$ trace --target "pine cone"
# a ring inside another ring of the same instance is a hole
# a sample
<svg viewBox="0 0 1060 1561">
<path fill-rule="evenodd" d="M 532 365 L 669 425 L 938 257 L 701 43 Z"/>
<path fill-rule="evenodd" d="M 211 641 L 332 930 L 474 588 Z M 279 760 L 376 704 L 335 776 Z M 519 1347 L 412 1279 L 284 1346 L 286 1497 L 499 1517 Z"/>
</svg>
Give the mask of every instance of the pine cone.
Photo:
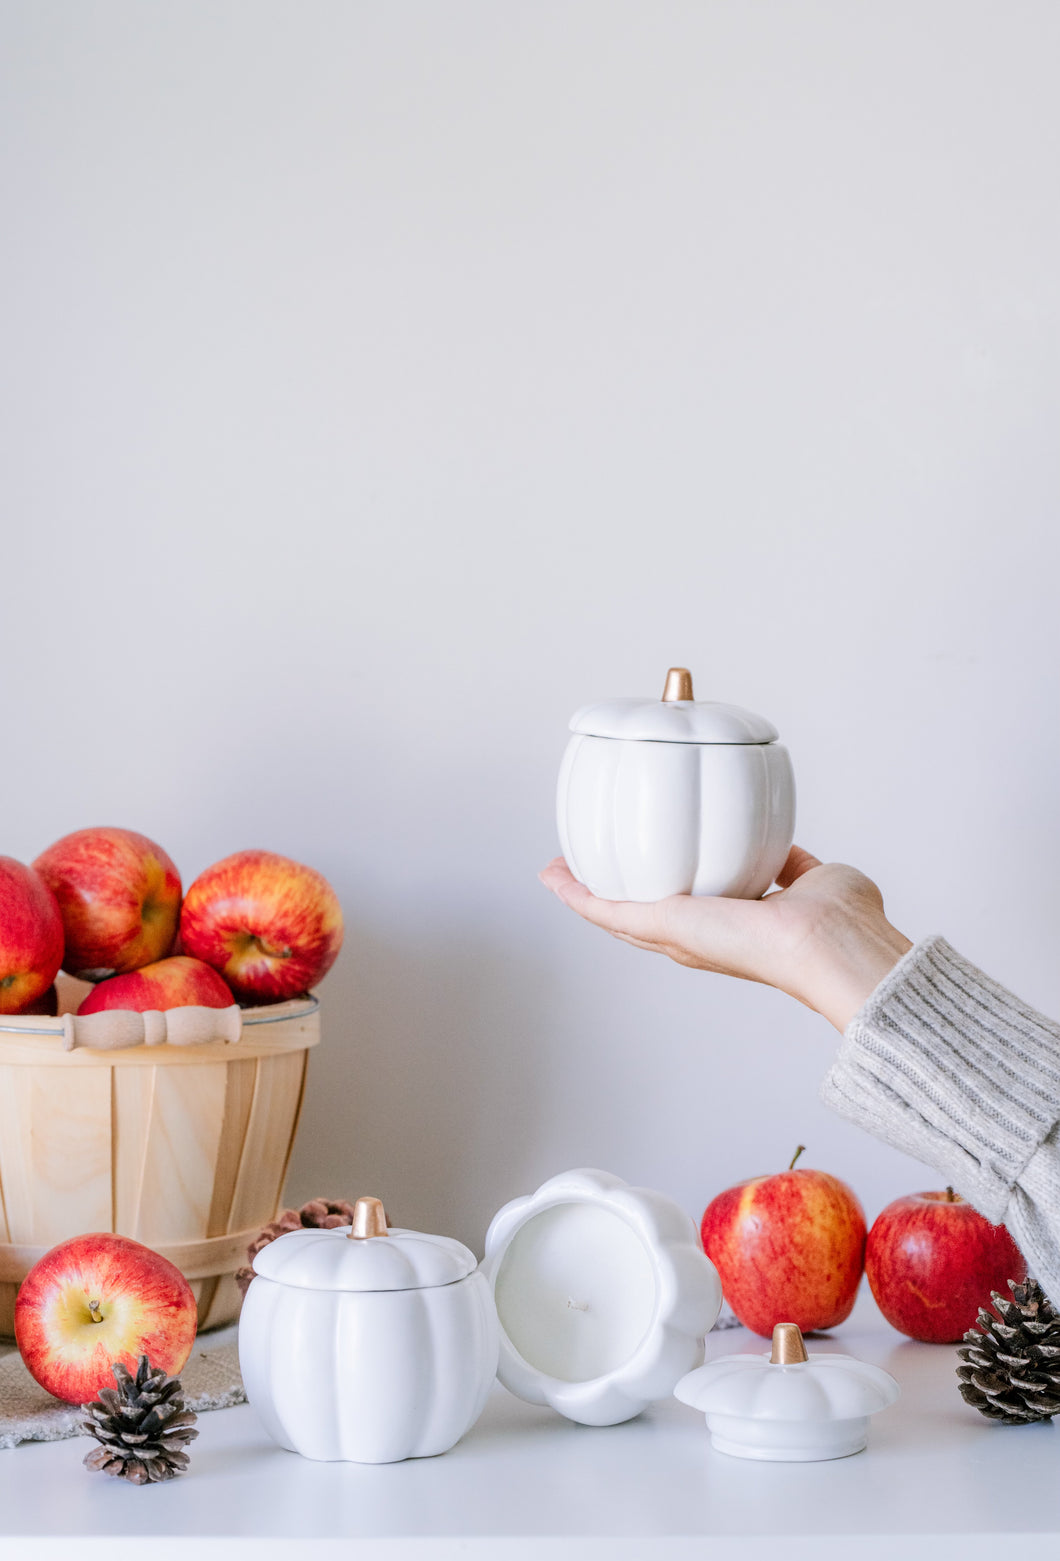
<svg viewBox="0 0 1060 1561">
<path fill-rule="evenodd" d="M 235 1279 L 244 1298 L 254 1277 L 253 1259 L 264 1247 L 281 1235 L 302 1228 L 334 1228 L 344 1225 L 353 1225 L 353 1205 L 345 1200 L 329 1200 L 318 1198 L 307 1203 L 299 1210 L 286 1209 L 266 1226 L 247 1250 L 247 1266 L 240 1268 L 235 1274 Z"/>
<path fill-rule="evenodd" d="M 197 1437 L 196 1414 L 186 1409 L 182 1385 L 178 1377 L 169 1378 L 163 1370 L 152 1369 L 147 1355 L 140 1355 L 135 1378 L 120 1361 L 111 1365 L 117 1389 L 101 1389 L 97 1400 L 82 1406 L 88 1417 L 82 1427 L 102 1444 L 84 1457 L 84 1466 L 141 1484 L 168 1480 L 184 1472 L 190 1460 L 183 1446 Z"/>
<path fill-rule="evenodd" d="M 957 1354 L 966 1363 L 957 1368 L 962 1398 L 986 1416 L 1008 1426 L 1048 1419 L 1060 1411 L 1060 1315 L 1036 1282 L 1029 1278 L 1023 1285 L 1010 1280 L 1011 1301 L 992 1291 L 993 1310 L 980 1308 L 977 1325 L 967 1332 Z"/>
</svg>

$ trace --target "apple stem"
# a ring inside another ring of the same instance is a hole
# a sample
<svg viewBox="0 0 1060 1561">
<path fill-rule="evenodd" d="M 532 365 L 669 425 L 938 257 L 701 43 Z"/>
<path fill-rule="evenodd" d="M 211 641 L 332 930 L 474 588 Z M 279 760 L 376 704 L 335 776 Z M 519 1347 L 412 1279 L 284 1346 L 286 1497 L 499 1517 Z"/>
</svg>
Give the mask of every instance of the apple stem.
<svg viewBox="0 0 1060 1561">
<path fill-rule="evenodd" d="M 946 1191 L 946 1200 L 951 1203 L 958 1200 L 956 1195 L 952 1186 L 947 1186 Z"/>
<path fill-rule="evenodd" d="M 788 1168 L 789 1171 L 793 1169 L 798 1159 L 805 1151 L 805 1145 L 798 1145 Z"/>
<path fill-rule="evenodd" d="M 98 1323 L 103 1321 L 103 1317 L 99 1307 L 99 1300 L 90 1300 L 88 1304 L 91 1319 L 93 1323 Z"/>
<path fill-rule="evenodd" d="M 286 959 L 291 957 L 293 952 L 289 946 L 277 947 L 271 945 L 258 935 L 254 935 L 250 942 L 257 947 L 258 951 L 267 957 Z"/>
</svg>

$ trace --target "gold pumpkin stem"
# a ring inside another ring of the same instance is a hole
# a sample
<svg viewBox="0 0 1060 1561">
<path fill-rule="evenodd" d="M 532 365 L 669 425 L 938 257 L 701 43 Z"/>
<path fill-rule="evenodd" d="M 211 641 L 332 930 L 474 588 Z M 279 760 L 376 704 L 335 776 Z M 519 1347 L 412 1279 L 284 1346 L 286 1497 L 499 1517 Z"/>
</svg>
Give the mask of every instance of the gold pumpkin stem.
<svg viewBox="0 0 1060 1561">
<path fill-rule="evenodd" d="M 663 702 L 694 701 L 691 671 L 685 668 L 673 667 L 668 670 L 663 693 L 661 697 Z"/>
<path fill-rule="evenodd" d="M 808 1357 L 800 1327 L 795 1323 L 786 1322 L 775 1325 L 772 1337 L 771 1364 L 787 1365 L 806 1362 Z"/>
<path fill-rule="evenodd" d="M 362 1197 L 355 1200 L 353 1221 L 348 1239 L 363 1240 L 388 1234 L 386 1217 L 383 1205 L 380 1200 L 374 1197 Z"/>
</svg>

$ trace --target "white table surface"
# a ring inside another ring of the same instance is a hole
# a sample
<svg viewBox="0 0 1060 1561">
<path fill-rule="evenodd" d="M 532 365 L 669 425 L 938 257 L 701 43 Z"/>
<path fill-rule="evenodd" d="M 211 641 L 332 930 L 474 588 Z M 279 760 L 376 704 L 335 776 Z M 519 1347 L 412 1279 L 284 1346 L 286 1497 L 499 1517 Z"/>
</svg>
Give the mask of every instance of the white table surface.
<svg viewBox="0 0 1060 1561">
<path fill-rule="evenodd" d="M 845 1460 L 805 1465 L 754 1463 L 712 1452 L 701 1415 L 673 1400 L 622 1426 L 598 1429 L 572 1425 L 551 1412 L 523 1404 L 497 1386 L 479 1423 L 456 1448 L 439 1458 L 382 1466 L 313 1463 L 272 1445 L 249 1406 L 203 1414 L 189 1474 L 165 1485 L 138 1487 L 82 1469 L 87 1439 L 0 1450 L 0 1557 L 29 1561 L 98 1561 L 186 1556 L 348 1558 L 384 1561 L 537 1561 L 682 1561 L 709 1556 L 713 1561 L 847 1557 L 985 1561 L 1017 1536 L 1060 1558 L 1060 1426 L 997 1427 L 963 1404 L 956 1390 L 954 1348 L 913 1344 L 889 1329 L 865 1294 L 850 1321 L 829 1337 L 809 1340 L 809 1350 L 844 1351 L 885 1366 L 902 1384 L 900 1403 L 874 1418 L 868 1450 Z M 710 1336 L 707 1357 L 764 1346 L 741 1329 Z"/>
</svg>

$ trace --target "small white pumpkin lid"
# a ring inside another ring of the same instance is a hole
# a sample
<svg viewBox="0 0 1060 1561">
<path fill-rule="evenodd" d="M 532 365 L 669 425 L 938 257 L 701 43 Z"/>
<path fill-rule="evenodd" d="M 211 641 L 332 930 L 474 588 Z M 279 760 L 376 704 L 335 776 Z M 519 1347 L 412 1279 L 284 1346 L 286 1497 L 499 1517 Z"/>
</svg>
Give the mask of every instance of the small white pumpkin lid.
<svg viewBox="0 0 1060 1561">
<path fill-rule="evenodd" d="M 296 1288 L 326 1291 L 395 1291 L 439 1287 L 464 1278 L 478 1266 L 474 1254 L 456 1239 L 387 1226 L 382 1204 L 375 1198 L 358 1198 L 352 1228 L 306 1229 L 288 1232 L 268 1244 L 253 1259 L 255 1274 Z"/>
<path fill-rule="evenodd" d="M 777 1324 L 771 1353 L 720 1356 L 684 1376 L 677 1384 L 673 1396 L 703 1413 L 763 1421 L 804 1422 L 842 1421 L 867 1416 L 890 1406 L 901 1394 L 896 1380 L 881 1368 L 844 1354 L 807 1354 L 797 1325 Z"/>
<path fill-rule="evenodd" d="M 696 701 L 693 696 L 691 673 L 685 668 L 670 668 L 662 697 L 658 700 L 620 698 L 584 705 L 571 717 L 570 728 L 576 734 L 606 738 L 691 744 L 720 744 L 761 745 L 778 740 L 778 730 L 764 717 L 738 706 L 712 701 Z"/>
</svg>

